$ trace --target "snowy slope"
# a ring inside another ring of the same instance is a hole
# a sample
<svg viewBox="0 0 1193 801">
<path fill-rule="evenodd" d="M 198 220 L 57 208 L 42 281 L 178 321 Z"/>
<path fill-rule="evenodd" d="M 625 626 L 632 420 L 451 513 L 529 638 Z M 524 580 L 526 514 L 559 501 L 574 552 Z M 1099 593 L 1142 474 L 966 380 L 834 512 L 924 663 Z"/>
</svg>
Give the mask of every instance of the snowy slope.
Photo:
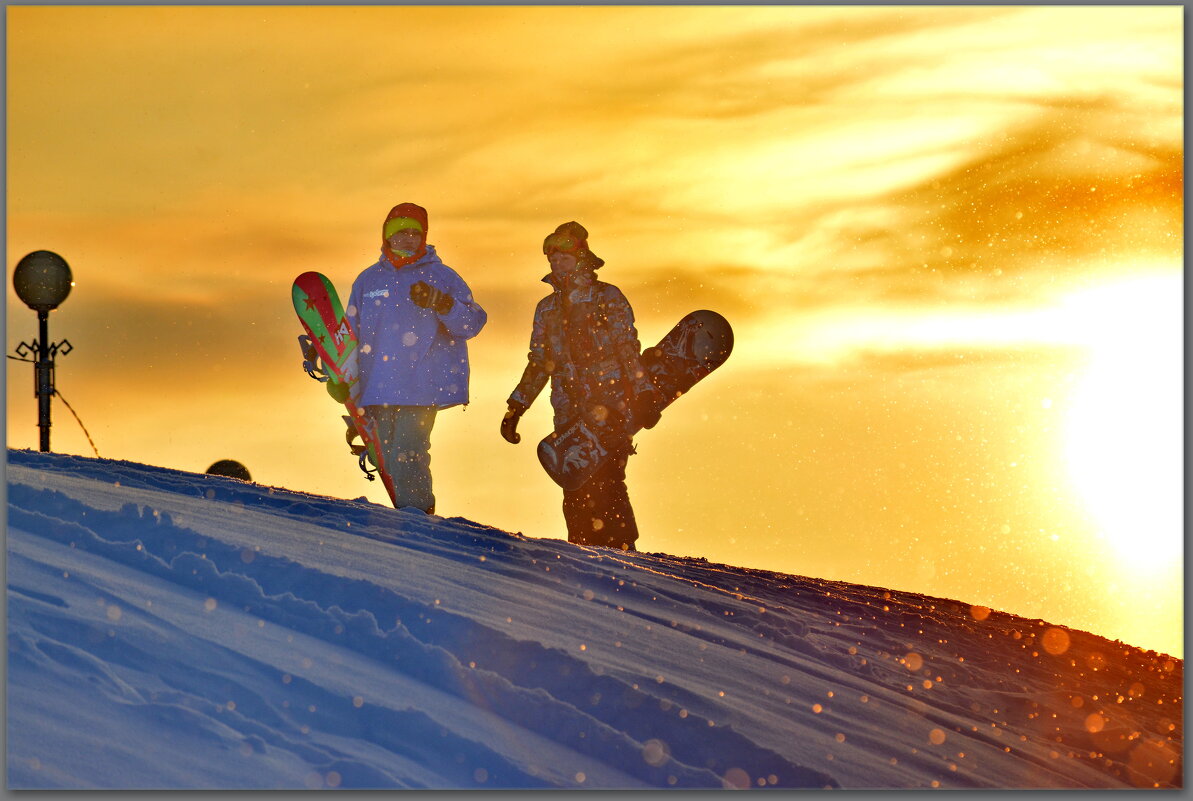
<svg viewBox="0 0 1193 801">
<path fill-rule="evenodd" d="M 744 786 L 875 788 L 1178 787 L 1183 784 L 1182 661 L 1082 633 L 945 600 L 653 554 L 626 554 L 506 533 L 476 524 L 131 463 L 9 450 L 7 467 L 8 779 L 9 788 L 684 788 Z"/>
</svg>

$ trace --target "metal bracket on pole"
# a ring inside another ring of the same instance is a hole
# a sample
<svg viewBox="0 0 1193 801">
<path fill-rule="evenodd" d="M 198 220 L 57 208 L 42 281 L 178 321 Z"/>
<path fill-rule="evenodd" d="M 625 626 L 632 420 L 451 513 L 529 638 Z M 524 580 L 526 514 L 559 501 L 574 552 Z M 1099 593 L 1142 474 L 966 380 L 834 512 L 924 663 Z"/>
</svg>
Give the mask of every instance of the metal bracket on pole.
<svg viewBox="0 0 1193 801">
<path fill-rule="evenodd" d="M 55 357 L 68 355 L 74 348 L 67 339 L 45 346 L 47 339 L 45 312 L 39 313 L 42 338 L 31 342 L 20 342 L 14 350 L 20 360 L 34 363 L 34 393 L 38 400 L 39 412 L 38 416 L 39 438 L 39 447 L 42 452 L 48 452 L 50 448 L 50 433 L 51 423 L 50 400 L 56 394 L 55 381 Z M 28 358 L 36 355 L 36 359 Z"/>
</svg>

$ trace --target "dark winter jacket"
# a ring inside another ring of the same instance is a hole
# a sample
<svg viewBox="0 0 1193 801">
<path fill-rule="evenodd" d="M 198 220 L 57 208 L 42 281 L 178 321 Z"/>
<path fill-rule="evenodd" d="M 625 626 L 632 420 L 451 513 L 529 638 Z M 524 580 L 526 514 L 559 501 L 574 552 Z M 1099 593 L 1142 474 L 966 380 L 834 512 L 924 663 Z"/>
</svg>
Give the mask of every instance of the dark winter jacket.
<svg viewBox="0 0 1193 801">
<path fill-rule="evenodd" d="M 618 287 L 595 279 L 595 272 L 582 272 L 565 285 L 552 274 L 543 278 L 555 290 L 540 301 L 535 311 L 527 366 L 509 401 L 526 408 L 530 406 L 550 378 L 555 427 L 559 428 L 582 413 L 590 416 L 597 409 L 598 419 L 608 412 L 616 419 L 626 419 L 638 393 L 653 392 L 654 388 L 640 363 L 640 345 L 630 304 Z"/>
<path fill-rule="evenodd" d="M 478 334 L 487 321 L 487 314 L 474 300 L 469 287 L 459 275 L 439 259 L 432 245 L 426 245 L 424 254 L 411 263 L 395 268 L 384 253 L 378 262 L 361 273 L 353 285 L 347 312 L 359 339 L 360 392 L 356 400 L 358 405 L 430 406 L 440 409 L 469 402 L 469 367 L 466 341 Z M 452 296 L 455 302 L 445 315 L 415 305 L 410 296 L 411 285 L 421 281 Z"/>
</svg>

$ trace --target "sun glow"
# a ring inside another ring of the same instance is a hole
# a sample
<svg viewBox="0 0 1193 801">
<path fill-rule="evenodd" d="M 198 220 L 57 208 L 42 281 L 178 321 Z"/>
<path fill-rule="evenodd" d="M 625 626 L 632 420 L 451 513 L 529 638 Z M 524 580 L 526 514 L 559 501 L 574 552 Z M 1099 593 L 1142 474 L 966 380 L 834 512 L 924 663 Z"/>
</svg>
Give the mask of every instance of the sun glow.
<svg viewBox="0 0 1193 801">
<path fill-rule="evenodd" d="M 1182 276 L 1165 275 L 1142 278 L 1084 292 L 1072 299 L 1074 309 L 1081 309 L 1093 336 L 1088 365 L 1076 388 L 1067 418 L 1065 448 L 1070 477 L 1106 544 L 1121 563 L 1140 571 L 1182 558 L 1183 443 Z"/>
<path fill-rule="evenodd" d="M 1134 277 L 1105 283 L 1070 294 L 1061 303 L 1035 309 L 985 314 L 918 314 L 914 311 L 804 319 L 787 323 L 790 358 L 810 363 L 842 363 L 855 353 L 951 347 L 1001 347 L 1036 344 L 1080 348 L 1088 354 L 1081 372 L 1075 378 L 1064 412 L 1061 447 L 1070 487 L 1100 539 L 1087 546 L 1094 556 L 1147 576 L 1182 559 L 1183 538 L 1183 275 L 1157 266 Z"/>
</svg>

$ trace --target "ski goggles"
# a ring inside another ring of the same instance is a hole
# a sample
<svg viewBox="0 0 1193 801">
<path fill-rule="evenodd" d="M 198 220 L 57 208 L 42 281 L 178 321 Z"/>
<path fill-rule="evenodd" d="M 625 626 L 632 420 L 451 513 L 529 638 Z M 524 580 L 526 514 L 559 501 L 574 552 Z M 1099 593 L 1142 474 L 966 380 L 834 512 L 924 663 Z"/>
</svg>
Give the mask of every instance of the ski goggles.
<svg viewBox="0 0 1193 801">
<path fill-rule="evenodd" d="M 578 239 L 566 233 L 553 233 L 544 240 L 543 251 L 544 254 L 549 255 L 554 252 L 562 252 L 572 254 L 578 253 L 586 248 L 586 242 Z"/>
</svg>

